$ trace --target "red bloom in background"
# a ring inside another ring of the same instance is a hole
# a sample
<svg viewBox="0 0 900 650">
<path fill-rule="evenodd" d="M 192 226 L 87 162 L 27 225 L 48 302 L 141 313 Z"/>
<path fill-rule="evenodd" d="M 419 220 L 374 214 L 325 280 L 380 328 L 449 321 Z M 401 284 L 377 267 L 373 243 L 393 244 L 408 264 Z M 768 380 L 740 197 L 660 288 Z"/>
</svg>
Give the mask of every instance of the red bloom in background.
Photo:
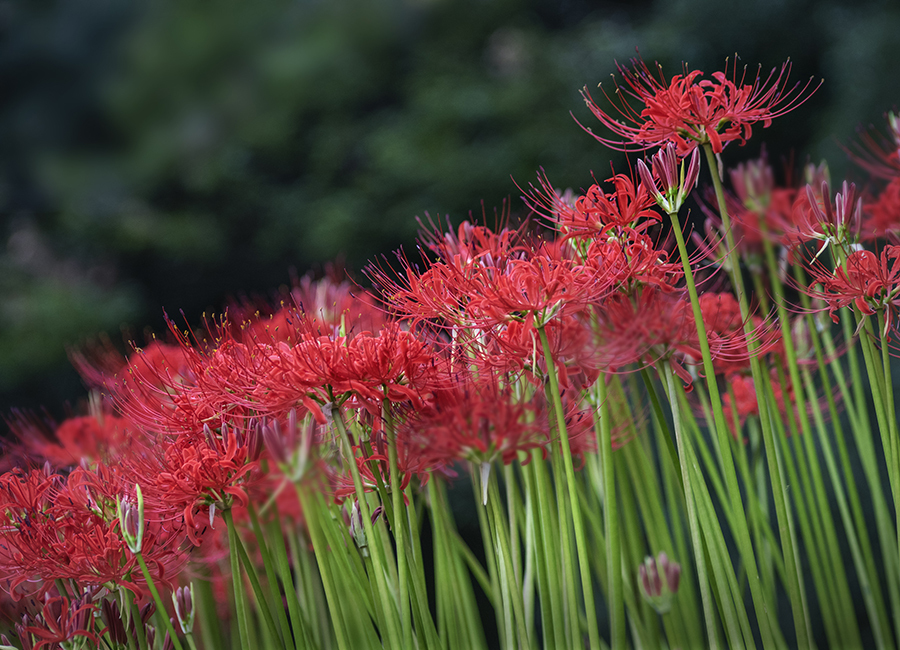
<svg viewBox="0 0 900 650">
<path fill-rule="evenodd" d="M 327 421 L 321 407 L 340 397 L 352 395 L 363 406 L 380 414 L 382 401 L 419 403 L 421 391 L 428 385 L 428 377 L 432 369 L 434 356 L 428 345 L 394 323 L 385 327 L 375 336 L 367 332 L 352 337 L 311 336 L 297 345 L 279 344 L 272 349 L 272 370 L 260 378 L 254 405 L 266 417 L 282 417 L 302 403 L 321 423 Z"/>
<path fill-rule="evenodd" d="M 761 67 L 752 81 L 748 82 L 746 67 L 739 77 L 736 58 L 731 71 L 713 73 L 712 79 L 703 79 L 703 72 L 687 70 L 667 81 L 658 63 L 653 71 L 642 59 L 633 59 L 631 69 L 618 65 L 625 87 L 617 87 L 614 101 L 604 90 L 604 95 L 615 107 L 617 116 L 611 115 L 597 105 L 585 88 L 582 93 L 589 108 L 598 119 L 621 140 L 592 135 L 600 142 L 614 149 L 625 151 L 650 149 L 674 142 L 679 156 L 685 156 L 698 146 L 709 143 L 715 153 L 720 153 L 729 141 L 738 141 L 742 144 L 751 136 L 753 124 L 761 122 L 765 128 L 775 119 L 798 106 L 810 96 L 805 94 L 811 83 L 789 87 L 790 62 L 762 77 Z M 636 100 L 633 107 L 629 100 Z"/>
<path fill-rule="evenodd" d="M 90 596 L 85 596 L 75 599 L 47 594 L 44 599 L 40 612 L 30 616 L 26 616 L 22 624 L 16 626 L 20 640 L 33 650 L 39 650 L 45 647 L 59 649 L 64 642 L 76 642 L 77 637 L 88 639 L 95 644 L 99 644 L 98 636 L 92 630 L 95 623 L 93 613 L 96 609 L 96 604 L 90 602 Z M 29 644 L 32 634 L 38 642 L 33 647 Z"/>
<path fill-rule="evenodd" d="M 884 179 L 890 180 L 900 177 L 900 116 L 889 112 L 887 116 L 888 126 L 888 138 L 874 131 L 867 131 L 862 133 L 860 143 L 847 148 L 850 157 L 865 170 L 874 176 Z"/>
<path fill-rule="evenodd" d="M 663 292 L 651 287 L 645 287 L 641 292 L 629 297 L 623 295 L 607 301 L 597 312 L 598 353 L 609 367 L 616 368 L 638 362 L 653 365 L 662 360 L 670 360 L 674 369 L 687 384 L 693 383 L 690 375 L 681 364 L 698 365 L 702 356 L 691 305 L 683 296 Z M 717 373 L 732 372 L 746 367 L 750 354 L 738 304 L 731 294 L 704 293 L 699 297 L 709 346 Z M 755 319 L 753 335 L 759 344 L 754 354 L 766 353 L 773 345 L 775 332 L 760 319 Z"/>
<path fill-rule="evenodd" d="M 532 187 L 530 193 L 525 198 L 531 208 L 544 216 L 565 239 L 596 237 L 613 228 L 631 228 L 641 232 L 654 223 L 660 221 L 660 214 L 654 209 L 656 201 L 644 185 L 635 183 L 628 175 L 619 174 L 605 181 L 614 185 L 615 191 L 608 193 L 598 184 L 592 185 L 584 195 L 572 198 L 559 194 L 544 176 L 539 177 L 539 188 Z"/>
<path fill-rule="evenodd" d="M 759 416 L 759 407 L 757 390 L 751 377 L 741 374 L 732 374 L 726 378 L 730 391 L 722 396 L 723 408 L 727 426 L 733 427 L 736 418 L 739 427 L 743 426 L 749 416 Z M 776 406 L 781 414 L 785 416 L 785 397 L 784 390 L 777 378 L 777 374 L 773 369 L 770 381 Z M 789 388 L 786 397 L 793 403 L 793 390 Z M 740 430 L 732 430 L 733 435 L 738 436 Z"/>
<path fill-rule="evenodd" d="M 893 324 L 894 313 L 900 306 L 900 246 L 886 246 L 879 255 L 867 250 L 855 251 L 848 256 L 844 265 L 833 272 L 816 261 L 808 265 L 807 269 L 813 280 L 806 292 L 811 296 L 822 300 L 828 304 L 829 313 L 834 322 L 838 322 L 837 311 L 841 308 L 852 304 L 862 315 L 873 315 L 876 309 L 885 308 L 885 336 L 889 332 Z"/>
<path fill-rule="evenodd" d="M 862 241 L 870 241 L 900 234 L 900 170 L 898 176 L 890 181 L 888 185 L 875 197 L 865 199 L 860 230 L 860 237 Z"/>
<path fill-rule="evenodd" d="M 477 378 L 462 372 L 447 376 L 425 407 L 412 414 L 402 427 L 401 436 L 429 459 L 432 466 L 437 467 L 464 460 L 480 463 L 489 463 L 499 459 L 506 464 L 515 459 L 520 451 L 541 447 L 548 440 L 541 424 L 542 401 L 536 398 L 525 400 L 514 396 L 512 388 L 501 386 L 496 373 L 483 375 Z"/>
</svg>

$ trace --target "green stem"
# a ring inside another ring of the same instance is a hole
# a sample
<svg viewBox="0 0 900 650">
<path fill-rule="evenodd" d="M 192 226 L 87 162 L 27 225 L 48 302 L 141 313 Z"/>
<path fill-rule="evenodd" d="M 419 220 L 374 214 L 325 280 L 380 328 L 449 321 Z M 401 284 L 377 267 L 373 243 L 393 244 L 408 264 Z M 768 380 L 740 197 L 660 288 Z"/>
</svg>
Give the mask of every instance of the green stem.
<svg viewBox="0 0 900 650">
<path fill-rule="evenodd" d="M 333 411 L 333 420 L 346 453 L 346 458 L 353 480 L 360 514 L 370 549 L 374 568 L 376 589 L 381 603 L 385 611 L 386 628 L 385 632 L 388 645 L 396 645 L 401 637 L 399 616 L 396 600 L 391 593 L 385 574 L 385 565 L 386 561 L 380 541 L 376 534 L 370 515 L 367 497 L 363 485 L 351 443 L 345 425 L 342 411 L 337 408 Z"/>
<path fill-rule="evenodd" d="M 802 650 L 812 650 L 812 634 L 802 582 L 801 566 L 785 484 L 783 467 L 778 446 L 774 439 L 768 400 L 759 400 L 760 420 L 773 494 L 785 566 L 788 579 L 786 586 L 791 605 L 798 645 Z M 747 566 L 748 580 L 756 607 L 764 646 L 771 647 L 775 644 L 771 627 L 777 627 L 761 589 L 756 565 L 739 495 L 732 492 L 737 486 L 733 464 L 726 472 L 726 478 L 741 528 L 735 532 L 739 545 L 746 551 L 741 554 Z M 738 261 L 733 258 L 727 270 L 736 291 L 751 354 L 750 365 L 755 386 L 760 387 L 769 379 L 762 371 L 758 359 L 752 354 L 756 346 L 746 293 Z M 729 252 L 737 249 L 727 210 L 722 183 L 717 172 L 718 167 L 710 144 L 703 146 L 715 192 Z M 720 418 L 721 406 L 716 388 L 715 395 L 711 388 L 710 397 L 716 417 L 716 427 L 724 426 L 724 417 Z M 711 359 L 708 367 L 704 355 L 704 367 L 710 387 L 715 383 Z M 695 317 L 699 315 L 699 303 L 695 309 Z M 704 336 L 701 332 L 701 346 L 704 347 Z"/>
<path fill-rule="evenodd" d="M 390 474 L 390 484 L 392 508 L 392 530 L 396 547 L 399 590 L 399 600 L 402 638 L 405 647 L 413 647 L 413 638 L 409 604 L 409 570 L 406 546 L 407 540 L 404 521 L 406 512 L 403 503 L 403 495 L 400 487 L 398 461 L 397 441 L 389 408 L 389 402 L 385 399 L 382 410 L 385 424 L 385 433 L 387 438 Z"/>
<path fill-rule="evenodd" d="M 147 585 L 150 590 L 160 616 L 166 629 L 169 633 L 171 639 L 176 650 L 183 650 L 180 640 L 173 627 L 164 604 L 155 585 L 141 552 L 135 554 L 145 579 Z M 142 625 L 140 617 L 135 622 L 136 629 Z"/>
<path fill-rule="evenodd" d="M 689 462 L 695 462 L 692 452 L 689 451 L 690 443 L 684 435 L 676 385 L 678 379 L 668 362 L 664 362 L 662 366 L 661 379 L 666 386 L 673 418 L 673 425 L 680 464 L 690 534 L 701 595 L 701 599 L 707 631 L 707 641 L 711 650 L 718 648 L 718 634 L 716 626 L 716 620 L 703 548 L 703 541 L 700 531 L 699 521 L 691 483 Z"/>
<path fill-rule="evenodd" d="M 606 532 L 606 544 L 608 575 L 608 599 L 611 621 L 611 645 L 614 650 L 627 646 L 623 595 L 622 557 L 616 489 L 616 481 L 611 432 L 611 418 L 605 377 L 602 373 L 595 383 L 596 401 L 595 408 L 599 409 L 599 426 L 596 433 L 603 473 L 604 519 Z"/>
<path fill-rule="evenodd" d="M 557 429 L 568 491 L 568 499 L 573 525 L 588 628 L 589 646 L 592 650 L 599 650 L 600 644 L 589 559 L 589 550 L 587 546 L 582 515 L 578 502 L 573 462 L 561 398 L 555 363 L 547 335 L 543 327 L 538 327 L 537 331 L 541 341 L 549 384 L 548 389 L 555 413 Z M 624 612 L 621 602 L 610 602 L 613 631 L 612 642 L 613 650 L 623 649 L 626 642 L 624 622 Z"/>
</svg>

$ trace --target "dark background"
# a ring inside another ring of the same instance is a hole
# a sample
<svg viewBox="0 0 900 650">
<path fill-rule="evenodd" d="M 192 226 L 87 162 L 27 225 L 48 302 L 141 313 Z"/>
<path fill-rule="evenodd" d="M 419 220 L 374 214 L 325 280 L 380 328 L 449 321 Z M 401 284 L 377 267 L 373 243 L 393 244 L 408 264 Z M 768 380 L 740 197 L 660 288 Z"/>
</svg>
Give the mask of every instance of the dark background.
<svg viewBox="0 0 900 650">
<path fill-rule="evenodd" d="M 555 186 L 581 188 L 608 176 L 611 159 L 623 170 L 625 162 L 584 133 L 570 116 L 594 125 L 578 91 L 604 80 L 639 49 L 645 60 L 660 60 L 670 76 L 683 62 L 711 73 L 737 52 L 753 73 L 793 60 L 792 79 L 825 78 L 825 84 L 805 105 L 756 135 L 747 148 L 726 148 L 726 163 L 757 155 L 763 140 L 773 160 L 794 151 L 798 163 L 827 157 L 836 181 L 854 173 L 838 143 L 852 142 L 857 126 L 877 123 L 900 102 L 900 68 L 895 61 L 900 12 L 895 2 L 779 1 L 669 0 L 594 3 L 577 0 L 446 0 L 294 2 L 279 0 L 4 0 L 0 13 L 0 414 L 14 407 L 46 407 L 58 417 L 85 392 L 66 358 L 66 350 L 106 331 L 114 342 L 164 329 L 163 309 L 197 323 L 203 312 L 220 311 L 230 296 L 268 295 L 314 266 L 342 256 L 352 269 L 415 239 L 416 215 L 449 215 L 456 223 L 484 205 L 489 214 L 507 198 L 521 212 L 520 191 L 542 166 Z"/>
</svg>

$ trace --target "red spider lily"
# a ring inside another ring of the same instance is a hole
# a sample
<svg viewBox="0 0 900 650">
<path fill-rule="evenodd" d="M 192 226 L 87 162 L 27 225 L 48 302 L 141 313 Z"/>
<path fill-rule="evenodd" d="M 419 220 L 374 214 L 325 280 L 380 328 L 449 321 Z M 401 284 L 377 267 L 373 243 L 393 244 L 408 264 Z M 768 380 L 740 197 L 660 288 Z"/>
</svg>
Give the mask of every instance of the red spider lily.
<svg viewBox="0 0 900 650">
<path fill-rule="evenodd" d="M 889 183 L 876 197 L 865 201 L 862 216 L 862 223 L 860 229 L 860 237 L 862 241 L 871 241 L 888 237 L 896 238 L 900 231 L 900 173 L 897 178 L 892 179 Z"/>
<path fill-rule="evenodd" d="M 433 362 L 433 353 L 426 344 L 394 323 L 382 329 L 376 337 L 366 332 L 352 337 L 312 336 L 293 346 L 278 344 L 272 351 L 273 370 L 260 379 L 254 406 L 267 416 L 281 417 L 301 403 L 323 424 L 327 421 L 321 406 L 353 395 L 363 406 L 379 414 L 382 401 L 418 403 L 421 390 L 427 385 Z"/>
<path fill-rule="evenodd" d="M 389 306 L 400 315 L 420 321 L 426 320 L 458 326 L 466 323 L 466 312 L 470 296 L 478 288 L 473 286 L 475 276 L 486 269 L 489 274 L 501 271 L 509 261 L 525 257 L 521 232 L 504 228 L 497 234 L 488 228 L 464 222 L 458 229 L 458 234 L 448 233 L 440 236 L 436 233 L 422 233 L 423 244 L 440 257 L 433 263 L 423 256 L 423 263 L 427 268 L 421 270 L 402 255 L 398 254 L 401 266 L 400 276 L 396 279 L 377 266 L 370 266 L 365 272 L 379 288 Z"/>
<path fill-rule="evenodd" d="M 647 235 L 628 229 L 624 229 L 615 237 L 611 237 L 605 240 L 597 239 L 591 243 L 585 255 L 587 267 L 600 276 L 609 278 L 613 290 L 622 293 L 631 293 L 645 286 L 654 286 L 664 291 L 673 291 L 683 277 L 683 266 L 678 262 L 669 262 L 669 252 L 663 249 Z"/>
<path fill-rule="evenodd" d="M 175 413 L 177 398 L 196 384 L 196 369 L 203 367 L 199 352 L 184 344 L 175 345 L 165 344 L 155 341 L 143 349 L 138 348 L 126 360 L 110 349 L 93 350 L 89 356 L 82 354 L 74 356 L 74 362 L 81 375 L 90 385 L 107 391 L 115 407 L 134 425 L 152 431 L 185 429 L 196 432 L 197 428 L 192 417 L 186 419 Z"/>
<path fill-rule="evenodd" d="M 761 159 L 740 164 L 730 172 L 734 195 L 727 195 L 728 210 L 738 247 L 757 254 L 764 235 L 776 243 L 787 243 L 786 235 L 793 231 L 792 215 L 798 190 L 792 187 L 778 187 L 775 182 L 773 171 L 764 155 Z M 707 215 L 713 227 L 720 230 L 722 224 L 717 210 L 708 210 Z"/>
<path fill-rule="evenodd" d="M 380 487 L 390 493 L 391 489 L 391 475 L 389 459 L 383 434 L 370 435 L 370 441 L 364 444 L 354 445 L 354 457 L 365 492 L 375 492 Z M 437 468 L 432 456 L 398 438 L 397 446 L 398 456 L 398 487 L 403 492 L 414 476 L 418 476 L 423 485 L 427 482 L 430 471 Z M 349 471 L 333 472 L 332 479 L 332 496 L 336 503 L 342 503 L 346 498 L 355 495 L 355 483 Z"/>
<path fill-rule="evenodd" d="M 41 611 L 33 616 L 26 616 L 21 626 L 16 626 L 20 639 L 34 650 L 39 650 L 44 647 L 57 648 L 66 643 L 75 641 L 78 636 L 89 640 L 98 645 L 100 640 L 92 630 L 94 624 L 93 613 L 97 606 L 87 597 L 72 599 L 60 596 L 52 597 L 48 594 L 45 598 Z M 31 636 L 35 637 L 37 643 L 33 646 Z"/>
<path fill-rule="evenodd" d="M 848 256 L 844 265 L 832 272 L 818 262 L 811 263 L 807 269 L 813 279 L 806 293 L 827 303 L 830 316 L 834 322 L 838 322 L 837 310 L 852 304 L 862 315 L 874 315 L 878 309 L 885 309 L 885 326 L 883 334 L 887 336 L 892 326 L 894 314 L 900 306 L 900 246 L 886 246 L 879 255 L 867 250 L 856 250 Z"/>
<path fill-rule="evenodd" d="M 579 239 L 599 236 L 614 228 L 629 228 L 642 232 L 651 224 L 660 220 L 660 216 L 653 208 L 655 201 L 645 185 L 637 184 L 627 175 L 619 174 L 605 181 L 614 185 L 615 191 L 607 194 L 598 184 L 592 185 L 585 194 L 571 200 L 559 194 L 551 185 L 545 176 L 539 176 L 539 188 L 532 187 L 525 199 L 531 208 L 549 220 L 565 239 Z"/>
<path fill-rule="evenodd" d="M 208 512 L 211 526 L 216 511 L 238 505 L 247 505 L 247 486 L 254 479 L 253 472 L 257 467 L 262 441 L 257 425 L 249 422 L 244 429 L 233 424 L 223 423 L 215 429 L 207 425 L 202 435 L 159 436 L 142 450 L 130 454 L 122 461 L 121 470 L 131 483 L 140 483 L 148 508 L 182 516 L 187 526 L 187 536 L 197 546 L 200 542 L 198 531 L 202 530 L 203 523 L 194 519 L 199 512 Z"/>
<path fill-rule="evenodd" d="M 525 378 L 533 383 L 542 384 L 546 375 L 546 370 L 541 342 L 532 321 L 509 321 L 484 329 L 462 330 L 454 335 L 446 364 L 451 372 L 463 369 L 477 369 L 479 373 L 494 374 L 507 377 L 520 376 L 523 372 Z M 571 381 L 589 386 L 596 379 L 598 371 L 595 359 L 589 352 L 589 331 L 579 313 L 564 309 L 555 319 L 546 324 L 544 328 L 561 386 L 568 388 Z"/>
<path fill-rule="evenodd" d="M 598 353 L 610 367 L 617 368 L 637 362 L 654 365 L 661 360 L 671 360 L 673 368 L 688 385 L 693 381 L 681 364 L 697 365 L 702 356 L 691 306 L 682 296 L 667 294 L 649 286 L 632 296 L 618 296 L 607 301 L 597 312 L 595 332 L 599 339 Z M 737 303 L 730 294 L 702 294 L 701 305 L 709 347 L 718 372 L 746 367 L 750 355 Z M 752 335 L 757 341 L 756 355 L 770 350 L 774 340 L 771 329 L 759 320 Z"/>
<path fill-rule="evenodd" d="M 9 583 L 11 593 L 19 585 L 28 582 L 50 584 L 57 579 L 73 579 L 83 586 L 122 586 L 141 596 L 145 588 L 144 579 L 134 555 L 129 551 L 122 537 L 115 511 L 115 496 L 124 492 L 119 475 L 101 466 L 97 472 L 77 468 L 66 479 L 37 470 L 27 473 L 16 471 L 0 475 L 0 576 Z M 169 584 L 188 559 L 181 548 L 185 533 L 182 526 L 150 521 L 144 534 L 142 553 L 155 580 L 162 584 Z"/>
<path fill-rule="evenodd" d="M 234 304 L 227 309 L 228 321 L 232 329 L 231 338 L 238 341 L 257 340 L 272 342 L 296 342 L 300 315 L 317 323 L 324 329 L 338 332 L 342 327 L 344 331 L 378 331 L 385 321 L 385 315 L 374 296 L 365 290 L 356 286 L 346 278 L 346 273 L 338 266 L 326 265 L 326 277 L 316 281 L 309 273 L 299 280 L 275 311 L 270 305 L 262 301 Z"/>
<path fill-rule="evenodd" d="M 722 398 L 724 415 L 728 426 L 732 427 L 736 420 L 738 424 L 738 429 L 743 426 L 749 416 L 759 416 L 758 392 L 751 377 L 736 373 L 727 376 L 726 381 L 730 390 Z M 770 381 L 776 406 L 783 416 L 785 413 L 784 389 L 778 381 L 774 369 Z M 787 393 L 788 399 L 793 402 L 793 389 L 789 387 Z M 733 430 L 733 435 L 738 436 L 740 430 Z"/>
<path fill-rule="evenodd" d="M 593 268 L 567 259 L 549 255 L 553 250 L 549 247 L 544 247 L 529 258 L 510 260 L 502 271 L 496 272 L 492 269 L 482 269 L 473 277 L 472 286 L 473 293 L 467 311 L 470 323 L 479 327 L 489 327 L 495 324 L 514 320 L 533 323 L 535 327 L 542 327 L 555 318 L 564 307 L 578 308 L 594 301 L 600 300 L 612 287 L 612 277 L 602 269 Z"/>
<path fill-rule="evenodd" d="M 540 424 L 541 400 L 517 398 L 512 389 L 501 385 L 496 374 L 486 374 L 476 378 L 464 372 L 447 376 L 423 409 L 418 410 L 402 425 L 400 436 L 427 458 L 433 467 L 452 464 L 465 459 L 480 464 L 499 460 L 507 464 L 517 458 L 519 452 L 542 447 L 547 441 L 546 433 Z"/>
<path fill-rule="evenodd" d="M 743 145 L 751 135 L 753 124 L 761 122 L 765 128 L 775 119 L 800 106 L 812 93 L 806 94 L 812 80 L 802 87 L 799 83 L 789 88 L 790 62 L 783 64 L 780 70 L 774 69 L 764 79 L 761 66 L 752 82 L 748 83 L 746 67 L 739 78 L 736 58 L 730 71 L 713 73 L 712 79 L 703 79 L 703 72 L 687 70 L 667 81 L 658 62 L 653 71 L 642 59 L 633 59 L 631 70 L 619 64 L 618 69 L 626 84 L 624 88 L 616 87 L 617 104 L 604 90 L 604 94 L 614 106 L 619 116 L 615 117 L 599 108 L 585 88 L 582 93 L 589 108 L 598 119 L 621 140 L 592 135 L 603 144 L 621 151 L 644 150 L 672 143 L 676 145 L 678 155 L 684 157 L 700 145 L 710 144 L 714 153 L 721 153 L 725 144 L 734 140 Z M 628 102 L 631 97 L 639 104 L 635 107 Z"/>
<path fill-rule="evenodd" d="M 422 230 L 419 237 L 422 244 L 442 261 L 459 269 L 463 269 L 474 265 L 497 266 L 499 260 L 514 257 L 517 250 L 522 247 L 524 237 L 522 229 L 511 229 L 502 224 L 496 230 L 464 221 L 455 232 L 451 230 L 442 234 L 434 228 L 430 230 Z"/>
<path fill-rule="evenodd" d="M 805 195 L 800 195 L 795 203 L 793 219 L 795 226 L 792 236 L 799 242 L 818 240 L 823 242 L 816 256 L 822 253 L 829 244 L 844 246 L 855 243 L 858 237 L 862 220 L 862 201 L 855 184 L 844 181 L 841 192 L 836 193 L 832 202 L 828 182 L 822 182 L 820 195 L 810 184 L 806 186 Z"/>
<path fill-rule="evenodd" d="M 125 443 L 126 430 L 131 426 L 127 420 L 110 414 L 103 414 L 68 418 L 58 425 L 50 421 L 42 422 L 35 417 L 24 413 L 18 413 L 8 420 L 11 431 L 17 436 L 29 456 L 48 461 L 55 467 L 63 467 L 77 465 L 83 461 L 94 462 L 107 458 Z"/>
<path fill-rule="evenodd" d="M 861 136 L 861 142 L 846 149 L 852 159 L 864 169 L 874 176 L 885 179 L 890 180 L 900 177 L 900 116 L 893 113 L 888 113 L 887 118 L 888 124 L 889 138 L 871 131 L 863 132 Z"/>
</svg>

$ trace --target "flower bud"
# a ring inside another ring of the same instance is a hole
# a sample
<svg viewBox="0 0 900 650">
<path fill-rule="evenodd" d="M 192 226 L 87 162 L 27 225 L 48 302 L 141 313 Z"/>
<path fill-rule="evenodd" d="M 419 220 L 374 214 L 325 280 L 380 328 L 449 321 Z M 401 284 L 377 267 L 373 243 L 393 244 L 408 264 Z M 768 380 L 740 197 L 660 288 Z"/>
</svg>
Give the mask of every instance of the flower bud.
<svg viewBox="0 0 900 650">
<path fill-rule="evenodd" d="M 637 164 L 638 172 L 642 183 L 650 194 L 655 198 L 659 206 L 668 214 L 674 214 L 678 212 L 683 204 L 685 199 L 696 184 L 699 176 L 699 150 L 695 148 L 692 153 L 686 171 L 684 160 L 679 161 L 674 144 L 670 143 L 658 151 L 651 159 L 652 173 L 643 161 L 639 160 Z"/>
<path fill-rule="evenodd" d="M 679 587 L 681 568 L 679 564 L 669 560 L 666 552 L 660 552 L 656 559 L 648 556 L 639 568 L 639 580 L 642 596 L 659 614 L 667 613 L 671 607 L 672 600 Z"/>
<path fill-rule="evenodd" d="M 189 587 L 180 587 L 172 594 L 172 598 L 175 610 L 177 620 L 182 631 L 185 635 L 193 631 L 195 611 L 193 607 L 194 593 L 192 582 Z"/>
<path fill-rule="evenodd" d="M 354 500 L 351 507 L 350 516 L 350 532 L 357 546 L 364 557 L 368 557 L 368 545 L 365 531 L 361 513 L 358 505 L 358 501 Z"/>
<path fill-rule="evenodd" d="M 122 537 L 131 552 L 137 554 L 141 552 L 145 524 L 144 517 L 144 504 L 140 486 L 136 484 L 135 488 L 136 494 L 136 504 L 129 498 L 118 498 L 117 503 L 118 515 Z"/>
</svg>

